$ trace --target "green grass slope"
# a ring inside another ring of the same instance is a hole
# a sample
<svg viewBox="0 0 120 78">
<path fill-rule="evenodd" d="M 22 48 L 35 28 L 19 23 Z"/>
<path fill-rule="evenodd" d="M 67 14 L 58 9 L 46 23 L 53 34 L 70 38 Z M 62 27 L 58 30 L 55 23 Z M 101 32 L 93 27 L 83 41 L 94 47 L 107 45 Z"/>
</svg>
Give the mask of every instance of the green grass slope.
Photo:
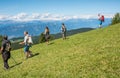
<svg viewBox="0 0 120 78">
<path fill-rule="evenodd" d="M 120 24 L 115 24 L 117 25 L 106 27 L 107 28 L 97 29 L 89 32 L 77 34 L 72 36 L 69 36 L 68 39 L 63 41 L 62 39 L 58 39 L 53 41 L 52 40 L 50 45 L 46 45 L 45 43 L 36 45 L 31 48 L 31 49 L 36 56 L 33 57 L 26 60 L 24 59 L 24 55 L 21 49 L 16 50 L 12 52 L 11 51 L 12 56 L 17 62 L 19 64 L 16 64 L 12 58 L 9 60 L 9 64 L 11 67 L 12 68 L 8 70 L 4 70 L 3 68 L 3 64 L 1 56 L 0 59 L 0 78 L 120 78 Z"/>
</svg>

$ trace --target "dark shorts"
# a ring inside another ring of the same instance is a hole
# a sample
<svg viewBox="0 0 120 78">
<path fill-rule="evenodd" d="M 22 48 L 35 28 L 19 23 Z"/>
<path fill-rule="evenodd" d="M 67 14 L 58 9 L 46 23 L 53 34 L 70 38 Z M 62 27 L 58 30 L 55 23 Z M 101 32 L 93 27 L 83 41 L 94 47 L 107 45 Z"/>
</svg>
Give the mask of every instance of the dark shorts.
<svg viewBox="0 0 120 78">
<path fill-rule="evenodd" d="M 25 45 L 24 50 L 24 52 L 28 52 L 30 47 L 31 46 Z"/>
</svg>

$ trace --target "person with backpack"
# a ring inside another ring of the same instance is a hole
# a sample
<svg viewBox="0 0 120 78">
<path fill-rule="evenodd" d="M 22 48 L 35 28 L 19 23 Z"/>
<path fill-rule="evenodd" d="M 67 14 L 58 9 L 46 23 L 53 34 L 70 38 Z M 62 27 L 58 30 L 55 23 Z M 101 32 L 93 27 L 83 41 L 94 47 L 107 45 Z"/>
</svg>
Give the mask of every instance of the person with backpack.
<svg viewBox="0 0 120 78">
<path fill-rule="evenodd" d="M 98 14 L 99 20 L 100 21 L 99 28 L 102 28 L 102 25 L 104 21 L 104 15 L 102 15 Z"/>
<path fill-rule="evenodd" d="M 28 33 L 27 31 L 24 32 L 25 38 L 24 36 L 24 41 L 19 43 L 20 44 L 24 44 L 24 51 L 26 55 L 26 60 L 28 57 L 32 57 L 32 52 L 28 49 L 32 46 L 30 45 L 33 44 L 32 38 L 31 37 Z"/>
<path fill-rule="evenodd" d="M 11 42 L 9 41 L 7 36 L 4 36 L 3 39 L 1 48 L 1 52 L 4 64 L 4 68 L 7 69 L 9 69 L 8 60 L 9 58 L 10 60 L 10 57 L 11 53 L 10 55 L 11 47 Z"/>
<path fill-rule="evenodd" d="M 46 26 L 44 34 L 45 34 L 45 39 L 47 44 L 49 44 L 50 34 L 49 28 Z"/>
<path fill-rule="evenodd" d="M 62 29 L 61 27 L 62 36 L 63 40 L 66 39 L 66 32 L 67 30 L 63 22 L 62 24 Z"/>
</svg>

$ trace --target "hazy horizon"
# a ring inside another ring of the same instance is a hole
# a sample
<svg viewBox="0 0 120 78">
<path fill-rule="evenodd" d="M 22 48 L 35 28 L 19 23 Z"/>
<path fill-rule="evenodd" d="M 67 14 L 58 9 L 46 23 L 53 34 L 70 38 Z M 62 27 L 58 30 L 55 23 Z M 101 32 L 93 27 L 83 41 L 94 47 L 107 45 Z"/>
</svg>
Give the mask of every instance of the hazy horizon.
<svg viewBox="0 0 120 78">
<path fill-rule="evenodd" d="M 110 0 L 0 0 L 0 20 L 24 20 L 22 21 L 29 20 L 61 20 L 73 18 L 75 19 L 80 18 L 90 19 L 91 18 L 97 18 L 97 16 L 99 13 L 105 15 L 106 18 L 112 18 L 114 14 L 120 11 L 120 8 L 118 7 L 120 4 L 120 0 L 114 0 L 116 1 Z"/>
</svg>

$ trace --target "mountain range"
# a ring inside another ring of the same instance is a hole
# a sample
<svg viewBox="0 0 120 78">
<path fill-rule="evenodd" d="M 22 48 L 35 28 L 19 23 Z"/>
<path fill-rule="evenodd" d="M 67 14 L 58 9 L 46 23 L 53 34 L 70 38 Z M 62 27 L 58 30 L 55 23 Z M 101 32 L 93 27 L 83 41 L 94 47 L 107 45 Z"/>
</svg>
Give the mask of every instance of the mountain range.
<svg viewBox="0 0 120 78">
<path fill-rule="evenodd" d="M 53 21 L 42 21 L 38 20 L 28 21 L 21 21 L 5 20 L 0 20 L 0 35 L 7 35 L 10 37 L 8 38 L 20 37 L 24 36 L 23 33 L 24 31 L 28 31 L 30 35 L 31 34 L 33 36 L 37 36 L 41 34 L 43 32 L 44 32 L 45 27 L 48 26 L 50 30 L 50 33 L 53 34 L 60 33 L 61 31 L 61 24 L 64 23 L 65 23 L 67 30 L 70 30 L 82 28 L 98 28 L 99 23 L 98 19 L 71 19 L 67 20 Z M 103 26 L 107 26 L 111 23 L 111 19 L 109 18 L 107 18 L 103 24 Z"/>
</svg>

